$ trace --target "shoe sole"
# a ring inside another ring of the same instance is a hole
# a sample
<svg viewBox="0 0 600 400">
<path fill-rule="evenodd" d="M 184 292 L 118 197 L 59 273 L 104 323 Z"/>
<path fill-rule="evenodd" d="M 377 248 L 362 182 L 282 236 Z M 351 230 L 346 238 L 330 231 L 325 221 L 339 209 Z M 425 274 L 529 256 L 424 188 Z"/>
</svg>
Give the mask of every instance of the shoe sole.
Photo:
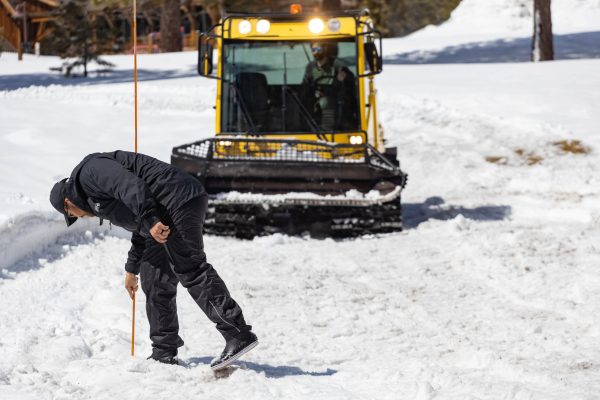
<svg viewBox="0 0 600 400">
<path fill-rule="evenodd" d="M 244 348 L 234 355 L 229 359 L 219 364 L 210 367 L 213 371 L 217 371 L 224 368 L 228 366 L 237 360 L 242 356 L 247 353 L 258 345 L 258 340 L 257 340 Z"/>
</svg>

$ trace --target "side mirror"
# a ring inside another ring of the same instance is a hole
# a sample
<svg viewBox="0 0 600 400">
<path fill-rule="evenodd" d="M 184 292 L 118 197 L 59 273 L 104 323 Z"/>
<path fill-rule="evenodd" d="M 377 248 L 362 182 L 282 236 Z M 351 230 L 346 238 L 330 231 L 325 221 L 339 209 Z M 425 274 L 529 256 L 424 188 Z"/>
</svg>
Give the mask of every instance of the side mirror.
<svg viewBox="0 0 600 400">
<path fill-rule="evenodd" d="M 381 32 L 374 30 L 371 26 L 367 25 L 366 31 L 360 34 L 364 39 L 360 39 L 363 43 L 364 65 L 365 73 L 360 75 L 362 77 L 366 77 L 375 75 L 381 73 L 383 68 L 382 45 L 382 36 Z"/>
<path fill-rule="evenodd" d="M 372 41 L 364 42 L 364 47 L 365 59 L 369 70 L 368 75 L 378 74 L 382 72 L 383 59 L 381 54 L 378 50 L 376 42 Z"/>
<path fill-rule="evenodd" d="M 213 68 L 213 47 L 211 43 L 213 39 L 204 33 L 199 36 L 198 43 L 198 73 L 202 76 L 208 77 L 212 76 Z"/>
</svg>

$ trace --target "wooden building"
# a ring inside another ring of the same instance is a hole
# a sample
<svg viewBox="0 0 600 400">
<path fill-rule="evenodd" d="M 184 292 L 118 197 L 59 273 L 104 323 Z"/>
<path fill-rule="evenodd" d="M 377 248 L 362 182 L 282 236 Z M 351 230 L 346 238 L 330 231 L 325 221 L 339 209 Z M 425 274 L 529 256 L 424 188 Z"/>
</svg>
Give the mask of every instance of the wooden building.
<svg viewBox="0 0 600 400">
<path fill-rule="evenodd" d="M 5 49 L 17 51 L 22 44 L 24 51 L 31 51 L 34 42 L 39 42 L 48 32 L 47 23 L 51 16 L 51 11 L 59 5 L 58 0 L 0 0 L 0 36 L 1 44 Z"/>
</svg>

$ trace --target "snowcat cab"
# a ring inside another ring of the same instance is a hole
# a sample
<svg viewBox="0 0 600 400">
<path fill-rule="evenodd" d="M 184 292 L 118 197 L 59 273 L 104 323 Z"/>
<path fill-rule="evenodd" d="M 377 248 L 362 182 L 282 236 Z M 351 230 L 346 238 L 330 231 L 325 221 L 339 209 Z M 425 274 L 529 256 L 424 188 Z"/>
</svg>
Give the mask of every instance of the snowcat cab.
<svg viewBox="0 0 600 400">
<path fill-rule="evenodd" d="M 205 223 L 206 233 L 246 238 L 278 232 L 293 234 L 308 232 L 314 236 L 344 237 L 402 230 L 400 194 L 407 177 L 399 167 L 395 148 L 384 148 L 384 140 L 377 119 L 376 96 L 373 77 L 382 71 L 381 34 L 375 30 L 367 11 L 341 11 L 315 14 L 233 14 L 225 16 L 218 24 L 199 37 L 198 71 L 201 76 L 217 79 L 216 119 L 216 136 L 173 148 L 171 163 L 200 178 L 209 194 L 209 208 Z"/>
</svg>

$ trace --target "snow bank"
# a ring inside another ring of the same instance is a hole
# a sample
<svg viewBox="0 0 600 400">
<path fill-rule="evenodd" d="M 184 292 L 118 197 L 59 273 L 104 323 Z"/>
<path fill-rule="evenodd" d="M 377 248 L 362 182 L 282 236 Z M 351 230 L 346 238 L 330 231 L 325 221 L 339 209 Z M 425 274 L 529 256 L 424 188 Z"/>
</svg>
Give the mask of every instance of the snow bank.
<svg viewBox="0 0 600 400">
<path fill-rule="evenodd" d="M 119 237 L 128 237 L 127 233 L 119 227 L 111 227 L 108 223 L 103 226 L 99 225 L 97 219 L 82 219 L 68 229 L 67 228 L 63 217 L 53 211 L 48 213 L 27 212 L 8 219 L 0 228 L 0 271 L 7 276 L 13 276 L 19 271 L 38 268 L 50 257 L 54 258 L 60 256 L 65 247 L 90 241 L 93 237 L 109 233 Z"/>
</svg>

